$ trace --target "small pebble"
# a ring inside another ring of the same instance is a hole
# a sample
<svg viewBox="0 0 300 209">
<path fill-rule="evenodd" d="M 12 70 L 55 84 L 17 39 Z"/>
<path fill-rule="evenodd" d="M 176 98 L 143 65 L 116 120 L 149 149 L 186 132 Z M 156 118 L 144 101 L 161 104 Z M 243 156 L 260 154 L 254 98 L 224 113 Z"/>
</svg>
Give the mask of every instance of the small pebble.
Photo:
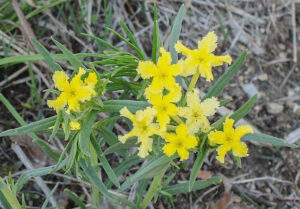
<svg viewBox="0 0 300 209">
<path fill-rule="evenodd" d="M 286 103 L 285 103 L 288 108 L 292 109 L 294 105 L 294 102 L 291 100 L 287 100 Z"/>
<path fill-rule="evenodd" d="M 244 92 L 249 96 L 247 97 L 251 97 L 255 95 L 256 94 L 257 94 L 259 99 L 260 95 L 256 87 L 253 83 L 250 83 L 242 85 L 242 88 Z"/>
<path fill-rule="evenodd" d="M 258 76 L 258 78 L 260 81 L 264 81 L 268 80 L 268 75 L 265 73 L 261 74 Z"/>
<path fill-rule="evenodd" d="M 269 103 L 268 103 L 266 107 L 267 107 L 267 112 L 270 114 L 278 114 L 282 112 L 283 110 L 283 105 L 277 103 L 271 102 Z"/>
</svg>

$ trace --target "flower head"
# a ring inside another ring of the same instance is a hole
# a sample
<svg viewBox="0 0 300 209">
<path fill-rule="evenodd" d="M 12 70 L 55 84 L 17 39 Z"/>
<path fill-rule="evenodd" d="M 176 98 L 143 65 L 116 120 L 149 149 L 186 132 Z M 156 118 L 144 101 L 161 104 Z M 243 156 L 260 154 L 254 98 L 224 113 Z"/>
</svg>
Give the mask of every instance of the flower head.
<svg viewBox="0 0 300 209">
<path fill-rule="evenodd" d="M 81 126 L 79 122 L 75 121 L 71 121 L 69 122 L 70 130 L 80 130 Z M 62 123 L 62 127 L 65 132 L 65 127 L 64 123 Z"/>
<path fill-rule="evenodd" d="M 181 89 L 179 85 L 175 84 L 170 92 L 165 95 L 161 94 L 154 94 L 146 91 L 146 97 L 148 98 L 148 102 L 154 106 L 152 107 L 156 110 L 156 114 L 157 120 L 160 126 L 161 131 L 163 132 L 166 130 L 166 126 L 170 121 L 170 117 L 174 116 L 178 114 L 178 109 L 176 105 L 174 103 L 179 101 L 181 97 Z"/>
<path fill-rule="evenodd" d="M 170 91 L 173 86 L 174 86 L 175 82 L 175 76 L 179 75 L 180 71 L 179 65 L 175 64 L 170 64 L 172 63 L 172 59 L 170 53 L 166 51 L 162 48 L 160 48 L 161 57 L 158 60 L 157 65 L 150 61 L 143 61 L 139 62 L 137 69 L 137 71 L 141 76 L 144 79 L 148 79 L 153 77 L 152 84 L 148 87 L 150 91 L 156 92 L 160 92 L 165 88 Z"/>
<path fill-rule="evenodd" d="M 209 81 L 213 80 L 213 76 L 211 68 L 213 67 L 222 65 L 224 61 L 229 64 L 231 63 L 231 58 L 229 55 L 221 56 L 216 56 L 212 53 L 217 47 L 217 37 L 214 32 L 210 32 L 200 41 L 198 41 L 198 48 L 193 50 L 190 49 L 184 46 L 179 40 L 175 46 L 176 51 L 185 55 L 186 59 L 178 62 L 182 69 L 181 75 L 184 76 L 194 75 L 197 69 L 200 71 L 200 75 L 205 78 Z"/>
<path fill-rule="evenodd" d="M 210 124 L 207 118 L 209 116 L 211 116 L 215 114 L 216 110 L 219 106 L 219 101 L 214 97 L 205 100 L 201 102 L 199 96 L 199 91 L 198 89 L 194 89 L 193 91 L 187 93 L 187 107 L 180 108 L 179 115 L 187 119 L 186 123 L 188 127 L 190 134 L 194 134 L 198 132 L 200 128 L 202 132 L 208 132 L 210 128 Z"/>
<path fill-rule="evenodd" d="M 234 120 L 227 117 L 224 123 L 223 128 L 224 131 L 216 131 L 210 132 L 208 136 L 210 145 L 214 145 L 219 144 L 221 145 L 217 148 L 218 157 L 217 155 L 217 160 L 224 164 L 224 160 L 226 153 L 232 150 L 232 154 L 235 156 L 240 157 L 244 157 L 248 156 L 248 150 L 247 145 L 243 142 L 240 141 L 241 137 L 249 133 L 253 133 L 253 132 L 252 128 L 248 125 L 243 125 L 239 126 L 235 129 L 233 128 Z"/>
<path fill-rule="evenodd" d="M 188 153 L 189 155 L 188 149 L 195 147 L 197 144 L 197 140 L 195 136 L 189 135 L 187 126 L 183 124 L 181 124 L 177 126 L 176 130 L 176 134 L 170 133 L 172 134 L 168 133 L 164 136 L 167 143 L 168 142 L 163 148 L 164 153 L 168 156 L 172 156 L 176 151 L 180 157 L 180 160 L 183 160 L 188 159 Z"/>
<path fill-rule="evenodd" d="M 133 114 L 129 111 L 127 107 L 123 107 L 120 112 L 121 116 L 126 117 L 132 121 L 133 126 L 132 130 L 128 133 L 122 136 L 119 136 L 119 140 L 123 143 L 125 143 L 129 137 L 137 136 L 138 142 L 141 143 L 139 148 L 139 152 L 138 155 L 143 158 L 147 156 L 150 151 L 152 151 L 152 147 L 153 139 L 150 137 L 153 135 L 158 135 L 159 133 L 159 129 L 158 124 L 154 123 L 153 124 L 153 119 L 156 113 L 156 110 L 152 108 L 148 107 L 144 110 L 139 110 L 134 114 Z"/>
<path fill-rule="evenodd" d="M 69 79 L 65 72 L 61 71 L 55 71 L 53 78 L 54 83 L 56 88 L 62 92 L 59 97 L 54 100 L 48 100 L 47 102 L 48 106 L 54 108 L 58 112 L 63 109 L 67 104 L 68 106 L 67 112 L 71 111 L 80 111 L 80 102 L 90 101 L 91 97 L 96 95 L 94 88 L 97 82 L 97 78 L 95 73 L 89 73 L 88 77 L 84 81 L 80 78 L 87 72 L 82 68 L 80 68 L 78 73 L 72 78 L 70 82 L 68 81 Z"/>
</svg>

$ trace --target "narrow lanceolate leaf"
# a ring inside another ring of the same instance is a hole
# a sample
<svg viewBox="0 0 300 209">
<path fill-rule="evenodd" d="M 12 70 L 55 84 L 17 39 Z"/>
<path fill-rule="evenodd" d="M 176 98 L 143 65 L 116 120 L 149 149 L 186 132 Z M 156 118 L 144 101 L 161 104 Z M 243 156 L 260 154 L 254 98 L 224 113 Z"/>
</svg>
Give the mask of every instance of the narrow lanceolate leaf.
<svg viewBox="0 0 300 209">
<path fill-rule="evenodd" d="M 248 134 L 244 136 L 243 136 L 242 140 L 245 141 L 254 141 L 266 144 L 270 144 L 275 146 L 284 147 L 289 147 L 294 148 L 298 147 L 297 145 L 293 144 L 289 144 L 282 139 L 271 136 L 264 134 L 258 133 L 254 133 L 252 134 Z"/>
<path fill-rule="evenodd" d="M 57 118 L 54 125 L 52 132 L 48 141 L 51 141 L 56 135 L 59 129 L 59 127 L 62 121 L 63 113 L 60 111 L 57 116 Z"/>
<path fill-rule="evenodd" d="M 157 24 L 158 20 L 157 10 L 156 1 L 154 1 L 154 22 L 153 26 L 152 45 L 152 60 L 155 64 L 157 61 L 158 56 L 159 52 L 159 49 L 162 44 L 161 42 L 159 30 L 158 23 Z"/>
<path fill-rule="evenodd" d="M 129 187 L 133 184 L 141 179 L 146 178 L 150 178 L 159 173 L 160 173 L 163 168 L 168 166 L 169 162 L 170 162 L 170 158 L 164 155 L 162 156 L 158 156 L 152 159 L 146 164 L 142 167 L 133 175 L 128 178 L 121 186 L 119 190 L 119 191 L 123 191 Z"/>
<path fill-rule="evenodd" d="M 60 65 L 57 64 L 53 59 L 51 55 L 47 49 L 39 43 L 36 39 L 33 38 L 31 39 L 32 41 L 35 45 L 41 54 L 44 58 L 46 62 L 53 71 L 59 70 L 63 70 Z"/>
<path fill-rule="evenodd" d="M 104 45 L 107 47 L 108 47 L 115 51 L 120 51 L 120 50 L 112 45 L 106 41 L 100 38 L 93 35 L 82 33 L 80 34 L 83 35 L 87 37 L 91 38 Z"/>
<path fill-rule="evenodd" d="M 50 199 L 53 195 L 53 194 L 56 190 L 59 184 L 59 182 L 57 182 L 53 189 L 51 191 L 47 196 L 47 197 L 42 206 L 41 209 L 46 209 L 48 203 Z"/>
<path fill-rule="evenodd" d="M 100 127 L 102 128 L 98 128 L 97 130 L 103 138 L 110 146 L 118 143 L 119 141 L 117 137 L 111 130 L 106 127 Z"/>
<path fill-rule="evenodd" d="M 169 50 L 171 54 L 173 63 L 176 63 L 178 59 L 177 53 L 174 47 L 179 38 L 182 24 L 183 17 L 184 15 L 184 11 L 185 9 L 184 4 L 182 4 L 175 19 L 171 32 L 170 39 L 170 46 Z"/>
<path fill-rule="evenodd" d="M 189 191 L 189 182 L 183 182 L 185 183 L 181 183 L 163 188 L 162 191 L 168 193 L 172 195 L 175 195 L 183 193 L 188 193 Z M 212 185 L 213 184 L 217 184 L 221 182 L 221 178 L 219 177 L 212 177 L 212 178 L 205 180 L 200 180 L 196 181 L 190 191 L 194 191 L 198 190 L 203 189 Z"/>
<path fill-rule="evenodd" d="M 96 110 L 92 110 L 86 115 L 81 125 L 81 127 L 79 135 L 79 146 L 82 153 L 88 156 L 90 156 L 89 153 L 89 149 L 90 137 L 92 130 L 93 125 L 98 111 Z"/>
<path fill-rule="evenodd" d="M 53 126 L 57 118 L 57 116 L 53 116 L 51 117 L 34 122 L 17 128 L 4 131 L 0 133 L 0 137 L 7 136 L 23 135 L 38 132 L 42 132 L 40 131 L 46 130 L 50 127 Z"/>
<path fill-rule="evenodd" d="M 99 144 L 96 141 L 96 140 L 92 135 L 91 140 L 92 144 L 102 165 L 102 166 L 108 177 L 117 187 L 120 187 L 120 184 L 116 175 L 104 155 Z"/>
<path fill-rule="evenodd" d="M 59 153 L 53 150 L 52 149 L 49 144 L 42 140 L 36 135 L 33 133 L 29 133 L 28 135 L 32 138 L 34 142 L 35 142 L 40 146 L 43 151 L 47 153 L 47 155 L 51 157 L 53 160 L 57 161 L 59 157 Z M 1 92 L 0 95 L 0 101 L 6 106 L 9 111 L 18 122 L 20 125 L 25 126 L 26 124 L 26 123 L 23 119 L 18 113 L 15 109 L 10 103 L 4 96 Z M 54 123 L 55 119 L 53 122 Z"/>
<path fill-rule="evenodd" d="M 236 122 L 242 118 L 249 112 L 256 102 L 258 97 L 259 96 L 255 95 L 252 97 L 237 110 L 229 117 L 235 120 L 235 122 Z"/>
<path fill-rule="evenodd" d="M 111 194 L 110 194 L 100 178 L 99 178 L 97 173 L 93 167 L 89 162 L 87 163 L 86 164 L 85 160 L 81 159 L 79 162 L 80 167 L 82 168 L 84 172 L 88 177 L 92 185 L 96 186 L 96 187 L 99 191 L 104 196 L 113 203 L 117 204 L 116 198 Z"/>
<path fill-rule="evenodd" d="M 11 209 L 21 209 L 21 205 L 19 203 L 17 199 L 11 190 L 9 186 L 2 186 L 7 184 L 3 181 L 1 177 L 0 178 L 0 187 L 1 185 L 0 192 L 0 202 L 7 207 L 4 208 Z"/>
<path fill-rule="evenodd" d="M 66 56 L 66 57 L 73 67 L 74 68 L 74 72 L 77 72 L 79 68 L 79 67 L 83 67 L 84 69 L 84 67 L 80 60 L 70 51 L 63 45 L 57 41 L 53 38 L 52 39 L 52 40 Z"/>
<path fill-rule="evenodd" d="M 122 162 L 120 164 L 117 168 L 114 169 L 114 173 L 118 176 L 119 176 L 129 169 L 131 166 L 136 165 L 144 160 L 142 159 L 141 158 L 137 156 L 132 156 L 134 157 L 129 157 L 127 158 Z M 113 184 L 112 183 L 110 179 L 108 179 L 105 181 L 105 185 L 106 185 L 108 189 L 111 188 Z"/>
<path fill-rule="evenodd" d="M 192 168 L 189 180 L 189 190 L 190 192 L 193 187 L 199 171 L 200 170 L 203 163 L 209 151 L 209 148 L 206 148 L 202 149 L 200 153 L 199 153 L 195 162 Z"/>
<path fill-rule="evenodd" d="M 138 55 L 141 60 L 145 60 L 146 59 L 141 47 L 137 42 L 134 36 L 130 30 L 126 25 L 124 22 L 125 21 L 120 21 L 120 24 L 122 28 L 126 34 L 127 36 L 130 40 L 136 47 L 136 51 Z"/>
<path fill-rule="evenodd" d="M 104 154 L 105 155 L 110 154 L 115 152 L 119 153 L 118 152 L 122 151 L 127 150 L 132 147 L 136 146 L 136 144 L 137 140 L 133 138 L 131 138 L 127 140 L 124 144 L 120 142 L 118 142 L 110 146 L 109 148 L 105 149 Z"/>
<path fill-rule="evenodd" d="M 207 98 L 214 97 L 218 97 L 221 93 L 230 80 L 240 68 L 243 64 L 245 60 L 247 53 L 247 51 L 244 51 L 238 58 L 229 68 L 217 81 L 213 86 L 208 92 L 203 99 L 204 100 Z"/>
<path fill-rule="evenodd" d="M 102 111 L 105 112 L 119 112 L 123 107 L 127 107 L 130 111 L 135 112 L 138 110 L 144 109 L 149 106 L 150 106 L 150 104 L 146 102 L 142 101 L 124 100 L 109 100 L 103 102 L 103 107 Z"/>
</svg>

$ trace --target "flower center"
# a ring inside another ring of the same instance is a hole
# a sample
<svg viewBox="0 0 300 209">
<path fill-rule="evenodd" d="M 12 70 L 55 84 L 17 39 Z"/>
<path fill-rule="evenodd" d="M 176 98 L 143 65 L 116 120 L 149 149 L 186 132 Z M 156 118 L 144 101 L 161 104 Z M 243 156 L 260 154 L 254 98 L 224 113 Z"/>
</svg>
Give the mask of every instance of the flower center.
<svg viewBox="0 0 300 209">
<path fill-rule="evenodd" d="M 71 90 L 70 93 L 71 96 L 75 96 L 76 94 L 77 93 L 73 90 Z"/>
<path fill-rule="evenodd" d="M 182 147 L 183 145 L 182 141 L 180 140 L 178 140 L 176 144 L 178 148 L 179 147 Z"/>
</svg>

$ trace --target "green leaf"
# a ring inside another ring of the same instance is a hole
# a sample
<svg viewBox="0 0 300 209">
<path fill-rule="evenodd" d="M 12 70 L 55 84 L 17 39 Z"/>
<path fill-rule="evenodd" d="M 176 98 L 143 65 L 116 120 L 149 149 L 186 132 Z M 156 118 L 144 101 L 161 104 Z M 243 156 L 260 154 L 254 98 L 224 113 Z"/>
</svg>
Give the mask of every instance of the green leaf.
<svg viewBox="0 0 300 209">
<path fill-rule="evenodd" d="M 59 157 L 59 153 L 55 151 L 53 151 L 49 144 L 42 140 L 36 135 L 33 133 L 29 133 L 28 135 L 32 138 L 34 142 L 36 142 L 41 149 L 50 157 L 55 161 L 57 161 Z M 7 108 L 9 111 L 18 122 L 20 125 L 25 126 L 26 124 L 26 123 L 14 108 L 10 103 L 3 95 L 4 94 L 0 93 L 0 99 Z M 55 119 L 53 122 L 54 123 Z"/>
<path fill-rule="evenodd" d="M 51 55 L 48 50 L 39 43 L 36 39 L 32 38 L 31 39 L 32 41 L 35 45 L 41 54 L 44 58 L 46 62 L 53 71 L 59 70 L 63 70 L 60 65 L 57 64 L 53 59 Z"/>
<path fill-rule="evenodd" d="M 42 132 L 40 131 L 46 130 L 50 127 L 53 126 L 57 118 L 57 116 L 53 116 L 51 117 L 34 122 L 14 129 L 10 129 L 2 132 L 0 133 L 0 137 L 7 136 L 23 135 L 38 132 Z"/>
<path fill-rule="evenodd" d="M 182 4 L 178 12 L 176 17 L 171 31 L 170 40 L 170 45 L 169 50 L 171 54 L 173 63 L 176 63 L 178 59 L 177 53 L 174 47 L 179 38 L 182 25 L 182 22 L 184 14 L 185 8 L 184 4 Z"/>
<path fill-rule="evenodd" d="M 104 196 L 110 201 L 115 204 L 117 204 L 116 198 L 110 193 L 109 193 L 107 189 L 100 178 L 99 178 L 97 173 L 93 167 L 88 161 L 87 163 L 82 159 L 80 159 L 79 164 L 81 168 L 82 168 L 84 172 L 88 177 L 92 185 L 96 186 L 96 187 L 99 191 Z"/>
<path fill-rule="evenodd" d="M 105 149 L 104 154 L 105 155 L 110 154 L 116 152 L 118 153 L 120 151 L 126 150 L 132 147 L 136 146 L 136 144 L 137 140 L 133 138 L 131 138 L 127 140 L 126 143 L 122 144 L 124 143 L 119 142 L 112 144 L 109 148 Z"/>
<path fill-rule="evenodd" d="M 153 27 L 152 44 L 152 60 L 155 64 L 157 61 L 157 60 L 159 53 L 159 49 L 162 45 L 161 39 L 160 38 L 159 29 L 157 21 L 158 21 L 157 10 L 156 1 L 154 1 L 154 22 Z"/>
<path fill-rule="evenodd" d="M 67 195 L 71 200 L 75 202 L 75 204 L 81 208 L 82 209 L 87 209 L 85 206 L 84 202 L 83 204 L 83 198 L 79 197 L 74 193 L 68 189 L 66 189 L 64 190 Z"/>
<path fill-rule="evenodd" d="M 71 145 L 71 150 L 69 155 L 67 159 L 66 165 L 66 169 L 65 173 L 67 173 L 71 170 L 73 166 L 75 161 L 78 148 L 78 142 L 79 138 L 78 135 L 76 135 L 74 140 Z"/>
<path fill-rule="evenodd" d="M 159 169 L 161 172 L 161 167 L 167 167 L 170 161 L 170 158 L 164 155 L 162 156 L 158 156 L 152 159 L 146 164 L 139 169 L 135 174 L 131 176 L 123 183 L 119 189 L 120 192 L 122 192 L 133 184 L 141 179 L 145 178 L 146 174 L 149 179 L 151 176 L 154 177 L 150 174 L 154 171 L 155 174 L 157 174 L 157 170 L 155 170 L 155 168 L 159 167 L 158 171 Z"/>
<path fill-rule="evenodd" d="M 169 167 L 166 167 L 162 169 L 159 174 L 155 176 L 145 196 L 141 204 L 141 208 L 144 209 L 145 209 L 150 202 L 154 195 L 158 192 L 158 188 L 159 188 L 161 184 L 161 180 L 163 177 L 168 168 Z"/>
<path fill-rule="evenodd" d="M 261 143 L 275 145 L 273 146 L 286 147 L 297 148 L 298 146 L 294 144 L 290 144 L 286 143 L 283 139 L 278 138 L 264 134 L 258 133 L 254 133 L 252 134 L 248 134 L 242 137 L 242 140 L 245 141 L 252 141 L 259 142 Z"/>
<path fill-rule="evenodd" d="M 63 45 L 57 41 L 53 38 L 52 37 L 52 41 L 56 44 L 66 57 L 73 67 L 74 68 L 74 72 L 77 72 L 81 66 L 83 69 L 84 67 L 80 60 L 70 51 Z"/>
<path fill-rule="evenodd" d="M 106 127 L 100 127 L 102 128 L 98 128 L 97 131 L 100 133 L 103 138 L 110 146 L 118 143 L 119 141 L 116 135 L 110 130 Z"/>
<path fill-rule="evenodd" d="M 144 160 L 137 156 L 133 156 L 128 158 L 127 158 L 121 163 L 120 163 L 118 167 L 114 169 L 114 173 L 117 175 L 115 176 L 119 176 L 129 169 L 131 166 L 136 165 Z M 106 184 L 107 188 L 111 188 L 113 184 L 112 183 L 110 179 L 107 179 L 105 182 L 105 186 Z"/>
<path fill-rule="evenodd" d="M 12 192 L 10 188 L 11 187 L 1 187 L 0 190 L 0 202 L 6 207 L 4 208 L 10 209 L 8 208 L 15 209 L 21 209 L 21 206 L 18 201 L 16 197 Z M 6 185 L 4 181 L 3 181 L 1 177 L 0 178 L 0 185 Z"/>
<path fill-rule="evenodd" d="M 47 196 L 47 197 L 42 206 L 41 209 L 46 209 L 48 203 L 51 197 L 56 190 L 59 184 L 59 182 L 57 182 L 53 189 L 51 191 Z"/>
<path fill-rule="evenodd" d="M 124 100 L 109 100 L 103 102 L 103 107 L 102 111 L 105 112 L 119 112 L 123 107 L 127 107 L 130 111 L 134 113 L 135 112 L 138 110 L 144 109 L 149 106 L 150 106 L 150 104 L 146 102 L 142 101 Z"/>
<path fill-rule="evenodd" d="M 169 186 L 166 187 L 161 190 L 164 192 L 166 192 L 172 195 L 175 195 L 183 193 L 187 193 L 190 191 L 195 191 L 198 190 L 203 189 L 212 185 L 213 184 L 217 184 L 221 182 L 221 178 L 219 177 L 212 177 L 212 178 L 205 180 L 200 180 L 196 181 L 191 189 L 192 190 L 189 190 L 189 182 L 180 183 L 175 185 Z"/>
<path fill-rule="evenodd" d="M 85 117 L 81 125 L 81 127 L 79 135 L 79 147 L 82 153 L 87 156 L 91 156 L 89 154 L 89 149 L 90 137 L 94 123 L 94 121 L 98 112 L 97 110 L 91 110 Z"/>
<path fill-rule="evenodd" d="M 20 177 L 18 179 L 15 185 L 17 185 L 16 192 L 17 193 L 19 193 L 25 183 L 26 184 L 31 178 L 35 177 L 39 177 L 42 176 L 47 175 L 52 172 L 55 166 L 49 166 L 47 167 L 37 168 L 24 171 Z M 58 170 L 65 166 L 66 162 L 66 158 L 58 167 L 57 170 Z"/>
<path fill-rule="evenodd" d="M 244 51 L 238 58 L 229 68 L 217 81 L 210 89 L 203 99 L 204 100 L 211 97 L 218 97 L 230 80 L 240 68 L 243 64 L 245 60 L 247 53 L 247 51 Z"/>
<path fill-rule="evenodd" d="M 97 41 L 98 42 L 99 42 L 115 51 L 120 51 L 120 50 L 104 40 L 100 38 L 93 35 L 82 33 L 80 34 L 83 35 L 87 37 L 89 37 Z"/>
<path fill-rule="evenodd" d="M 189 190 L 190 192 L 193 187 L 199 171 L 201 168 L 205 159 L 209 152 L 209 148 L 203 148 L 205 149 L 201 150 L 197 157 L 195 162 L 192 168 L 189 180 Z"/>
<path fill-rule="evenodd" d="M 64 114 L 60 111 L 57 116 L 52 132 L 48 141 L 50 141 L 55 137 L 57 133 L 59 128 L 62 121 L 62 114 Z"/>
<path fill-rule="evenodd" d="M 234 157 L 239 168 L 241 168 L 242 167 L 241 162 L 241 158 L 236 156 L 234 156 Z"/>
<path fill-rule="evenodd" d="M 145 56 L 141 53 L 138 47 L 130 42 L 124 37 L 120 34 L 112 29 L 107 27 L 107 30 L 111 31 L 113 33 L 117 36 L 127 44 L 133 48 L 136 52 L 140 58 L 140 59 L 144 60 L 146 59 L 142 57 Z"/>
<path fill-rule="evenodd" d="M 237 110 L 229 117 L 235 120 L 235 123 L 242 118 L 249 112 L 256 102 L 258 97 L 259 96 L 255 95 L 252 97 Z"/>
<path fill-rule="evenodd" d="M 126 34 L 127 36 L 130 40 L 136 47 L 136 51 L 138 55 L 141 60 L 145 60 L 145 56 L 141 48 L 137 42 L 134 36 L 130 30 L 126 25 L 124 22 L 125 21 L 120 21 L 120 24 L 122 28 Z"/>
<path fill-rule="evenodd" d="M 120 184 L 116 175 L 113 170 L 109 164 L 102 151 L 101 148 L 94 137 L 93 135 L 91 138 L 91 140 L 92 144 L 96 151 L 98 158 L 102 164 L 102 166 L 111 182 L 118 187 L 120 187 Z"/>
</svg>

